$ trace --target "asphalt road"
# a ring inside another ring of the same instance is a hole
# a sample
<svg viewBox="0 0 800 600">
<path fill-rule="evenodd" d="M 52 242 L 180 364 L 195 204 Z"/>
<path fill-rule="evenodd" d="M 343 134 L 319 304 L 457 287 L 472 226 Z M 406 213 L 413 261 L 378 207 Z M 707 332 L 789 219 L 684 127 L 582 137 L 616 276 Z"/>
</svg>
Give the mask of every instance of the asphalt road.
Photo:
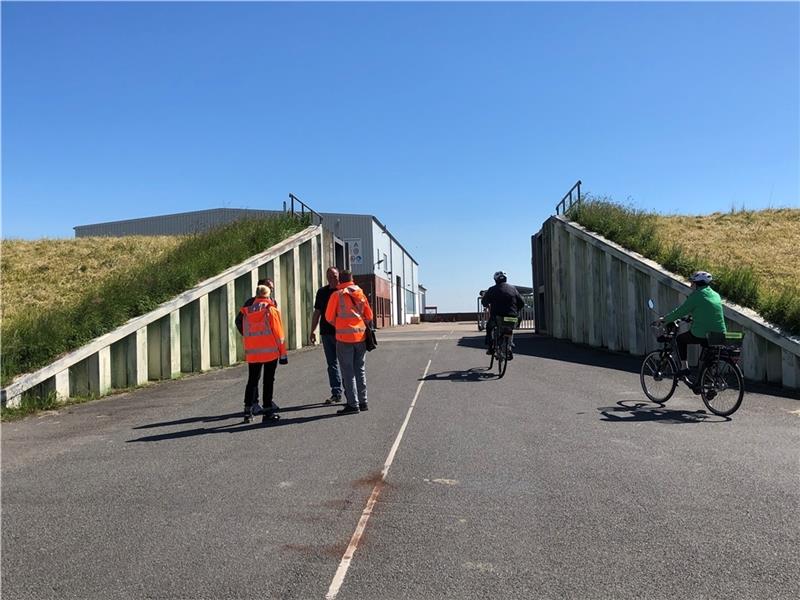
<svg viewBox="0 0 800 600">
<path fill-rule="evenodd" d="M 749 392 L 741 409 L 730 420 L 707 414 L 700 400 L 682 387 L 663 408 L 647 402 L 639 388 L 637 360 L 526 334 L 517 335 L 517 355 L 502 380 L 485 371 L 488 362 L 473 324 L 431 324 L 379 331 L 379 348 L 367 356 L 370 412 L 345 417 L 319 402 L 328 394 L 322 349 L 294 353 L 277 374 L 276 400 L 284 410 L 276 426 L 242 425 L 240 413 L 246 370 L 243 366 L 197 375 L 2 425 L 2 599 L 267 599 L 412 599 L 647 598 L 794 599 L 800 596 L 800 402 L 795 398 Z"/>
</svg>

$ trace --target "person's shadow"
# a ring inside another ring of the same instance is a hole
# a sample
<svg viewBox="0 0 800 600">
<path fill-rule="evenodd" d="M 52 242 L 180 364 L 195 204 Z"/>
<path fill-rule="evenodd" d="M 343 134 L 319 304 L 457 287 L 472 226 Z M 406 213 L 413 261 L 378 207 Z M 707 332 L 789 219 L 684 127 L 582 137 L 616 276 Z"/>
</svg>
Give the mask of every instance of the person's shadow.
<svg viewBox="0 0 800 600">
<path fill-rule="evenodd" d="M 431 374 L 418 380 L 423 381 L 445 381 L 468 382 L 478 382 L 490 380 L 499 376 L 491 372 L 485 367 L 476 367 L 461 371 L 447 371 Z"/>
<path fill-rule="evenodd" d="M 144 429 L 169 426 L 181 425 L 193 423 L 208 423 L 228 420 L 233 418 L 242 417 L 242 411 L 219 415 L 191 417 L 183 419 L 153 423 L 135 427 L 132 429 Z"/>
<path fill-rule="evenodd" d="M 161 422 L 134 427 L 134 429 L 141 429 L 180 425 L 194 423 L 213 423 L 237 418 L 237 422 L 208 427 L 200 427 L 167 433 L 153 435 L 127 440 L 127 443 L 136 442 L 152 442 L 193 437 L 201 435 L 237 433 L 257 429 L 279 427 L 289 425 L 296 425 L 340 416 L 336 412 L 311 415 L 300 417 L 289 417 L 281 416 L 279 420 L 261 422 L 261 415 L 256 415 L 252 423 L 243 423 L 241 411 L 222 415 L 195 417 L 171 421 Z M 310 408 L 327 407 L 340 409 L 341 405 L 327 405 L 323 403 L 316 403 L 282 408 L 277 412 L 280 415 Z"/>
</svg>

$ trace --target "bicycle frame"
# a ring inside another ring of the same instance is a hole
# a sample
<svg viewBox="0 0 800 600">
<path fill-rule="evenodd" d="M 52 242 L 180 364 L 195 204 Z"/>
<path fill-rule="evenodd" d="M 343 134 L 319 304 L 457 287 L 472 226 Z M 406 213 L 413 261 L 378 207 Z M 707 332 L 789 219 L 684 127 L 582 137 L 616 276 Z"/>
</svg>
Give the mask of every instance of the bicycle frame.
<svg viewBox="0 0 800 600">
<path fill-rule="evenodd" d="M 677 339 L 680 321 L 667 322 L 656 322 L 651 325 L 657 332 L 657 340 L 662 344 L 661 348 L 648 353 L 643 361 L 640 373 L 640 381 L 645 395 L 654 402 L 662 404 L 671 398 L 680 380 L 696 394 L 700 395 L 705 406 L 714 414 L 727 417 L 737 411 L 742 402 L 744 393 L 743 376 L 738 364 L 741 353 L 741 333 L 731 333 L 709 334 L 700 354 L 697 365 L 691 369 L 695 372 L 685 375 L 680 375 L 675 357 L 679 357 Z M 662 382 L 671 382 L 671 386 L 667 383 L 665 388 Z M 662 373 L 662 369 L 666 370 L 667 376 Z"/>
<path fill-rule="evenodd" d="M 677 341 L 680 320 L 672 322 L 664 323 L 658 327 L 659 332 L 657 338 L 662 344 L 662 352 L 667 352 L 672 359 L 677 365 L 680 359 Z M 702 348 L 701 354 L 697 366 L 693 368 L 696 369 L 703 364 L 704 353 L 707 348 Z M 678 379 L 688 385 L 691 385 L 684 375 Z"/>
<path fill-rule="evenodd" d="M 739 355 L 731 351 L 729 347 L 713 344 L 709 344 L 701 347 L 700 354 L 696 365 L 689 367 L 697 376 L 703 367 L 721 358 L 729 358 L 734 364 L 738 365 L 740 359 Z M 689 322 L 684 319 L 680 319 L 670 323 L 666 323 L 659 327 L 660 332 L 657 338 L 667 338 L 662 341 L 662 352 L 668 352 L 677 365 L 680 357 L 677 341 L 679 322 L 684 321 Z M 691 386 L 692 384 L 685 375 L 678 379 Z"/>
<path fill-rule="evenodd" d="M 507 367 L 508 355 L 511 351 L 513 340 L 513 330 L 519 319 L 515 317 L 497 316 L 493 320 L 493 324 L 491 336 L 493 351 L 489 367 L 490 371 L 496 359 L 498 363 L 499 373 L 499 377 L 503 377 Z"/>
</svg>

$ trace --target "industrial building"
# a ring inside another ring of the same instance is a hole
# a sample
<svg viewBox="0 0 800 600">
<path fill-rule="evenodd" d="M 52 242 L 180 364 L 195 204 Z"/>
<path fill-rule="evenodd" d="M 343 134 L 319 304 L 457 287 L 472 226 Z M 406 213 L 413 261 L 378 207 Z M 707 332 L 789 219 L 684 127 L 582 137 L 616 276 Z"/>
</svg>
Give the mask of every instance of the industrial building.
<svg viewBox="0 0 800 600">
<path fill-rule="evenodd" d="M 417 322 L 424 309 L 424 289 L 419 284 L 418 263 L 387 228 L 375 216 L 339 213 L 321 213 L 321 225 L 332 233 L 337 242 L 336 265 L 340 268 L 351 268 L 356 283 L 366 292 L 374 311 L 376 326 L 383 327 Z M 237 220 L 283 214 L 283 211 L 226 208 L 204 210 L 78 226 L 74 227 L 75 237 L 146 235 L 182 235 L 199 233 Z"/>
</svg>

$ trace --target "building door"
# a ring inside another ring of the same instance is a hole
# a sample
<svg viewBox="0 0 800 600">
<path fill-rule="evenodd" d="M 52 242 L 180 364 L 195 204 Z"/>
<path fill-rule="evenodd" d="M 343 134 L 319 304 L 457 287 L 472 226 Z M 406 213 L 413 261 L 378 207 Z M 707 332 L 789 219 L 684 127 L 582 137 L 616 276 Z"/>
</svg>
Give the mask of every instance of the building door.
<svg viewBox="0 0 800 600">
<path fill-rule="evenodd" d="M 403 289 L 400 275 L 396 277 L 397 301 L 396 305 L 397 311 L 397 324 L 402 326 L 403 322 L 403 316 L 402 299 L 401 294 L 403 293 Z"/>
<path fill-rule="evenodd" d="M 339 271 L 343 270 L 347 268 L 346 259 L 348 255 L 344 243 L 337 239 L 334 244 L 334 265 Z"/>
</svg>

